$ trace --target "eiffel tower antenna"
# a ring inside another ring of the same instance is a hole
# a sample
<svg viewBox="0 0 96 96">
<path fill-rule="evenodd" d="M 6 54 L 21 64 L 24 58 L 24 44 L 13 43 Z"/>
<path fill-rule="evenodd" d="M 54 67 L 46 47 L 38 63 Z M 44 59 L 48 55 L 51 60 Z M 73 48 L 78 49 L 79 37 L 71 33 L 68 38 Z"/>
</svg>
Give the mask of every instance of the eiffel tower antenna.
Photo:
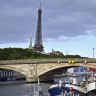
<svg viewBox="0 0 96 96">
<path fill-rule="evenodd" d="M 40 8 L 38 9 L 41 9 L 41 1 L 40 4 Z"/>
</svg>

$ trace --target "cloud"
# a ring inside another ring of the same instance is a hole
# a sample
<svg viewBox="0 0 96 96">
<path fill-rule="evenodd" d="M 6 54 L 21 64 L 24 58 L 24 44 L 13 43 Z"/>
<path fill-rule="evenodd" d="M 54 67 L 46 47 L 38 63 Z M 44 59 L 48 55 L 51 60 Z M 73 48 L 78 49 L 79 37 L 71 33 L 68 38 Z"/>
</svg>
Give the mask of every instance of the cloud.
<svg viewBox="0 0 96 96">
<path fill-rule="evenodd" d="M 47 29 L 44 29 L 44 33 L 45 31 L 47 36 L 52 36 L 56 37 L 57 36 L 56 34 L 60 33 L 60 35 L 68 36 L 72 37 L 80 35 L 87 35 L 86 30 L 90 30 L 89 26 L 86 25 L 91 24 L 93 26 L 95 23 L 96 25 L 96 21 L 95 18 L 96 14 L 95 10 L 96 6 L 94 5 L 96 5 L 96 1 L 92 0 L 93 1 L 87 0 L 63 0 L 63 1 L 61 0 L 62 4 L 59 3 L 61 2 L 59 1 L 56 2 L 56 6 L 53 7 L 53 9 L 55 9 L 50 12 L 47 13 L 50 14 L 50 18 L 48 19 L 44 22 L 44 27 Z M 50 7 L 49 9 L 51 10 Z M 95 27 L 96 29 L 96 26 L 94 26 Z M 92 27 L 91 29 L 93 29 Z M 59 5 L 60 4 L 60 7 Z M 58 5 L 58 8 L 57 6 Z"/>
<path fill-rule="evenodd" d="M 95 10 L 96 8 L 96 0 L 56 0 L 45 0 L 43 1 L 42 2 L 42 30 L 43 40 L 56 40 L 60 42 L 64 41 L 68 41 L 70 37 L 71 38 L 81 35 L 88 35 L 89 33 L 94 35 L 95 37 L 96 35 L 96 31 L 95 33 L 96 27 L 96 18 L 95 20 L 96 14 Z M 29 42 L 26 40 L 32 36 L 32 38 L 35 38 L 37 25 L 37 21 L 38 13 L 37 13 L 39 6 L 40 0 L 1 0 L 0 3 L 0 43 L 6 43 L 10 42 L 14 43 L 21 42 Z"/>
<path fill-rule="evenodd" d="M 62 36 L 60 36 L 56 38 L 48 38 L 44 39 L 48 42 L 49 41 L 50 42 L 51 41 L 60 42 L 64 42 L 68 40 L 70 40 L 70 38 L 68 37 Z"/>
</svg>

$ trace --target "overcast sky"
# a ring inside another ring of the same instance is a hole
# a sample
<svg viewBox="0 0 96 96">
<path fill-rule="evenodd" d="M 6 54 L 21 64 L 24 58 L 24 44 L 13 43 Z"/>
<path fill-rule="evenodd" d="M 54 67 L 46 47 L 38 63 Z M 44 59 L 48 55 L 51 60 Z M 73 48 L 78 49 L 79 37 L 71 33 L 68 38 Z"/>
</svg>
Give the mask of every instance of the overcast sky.
<svg viewBox="0 0 96 96">
<path fill-rule="evenodd" d="M 83 56 L 93 57 L 93 48 L 96 48 L 96 4 L 96 0 L 0 0 L 0 48 L 13 47 L 18 47 L 27 48 L 29 45 L 29 40 L 31 36 L 33 40 L 33 47 L 34 45 L 34 41 L 36 33 L 37 23 L 38 11 L 40 4 L 41 1 L 42 5 L 42 29 L 43 43 L 45 52 L 50 52 L 52 49 L 62 51 L 65 55 L 67 50 L 67 54 L 73 54 L 73 55 L 77 54 Z"/>
</svg>

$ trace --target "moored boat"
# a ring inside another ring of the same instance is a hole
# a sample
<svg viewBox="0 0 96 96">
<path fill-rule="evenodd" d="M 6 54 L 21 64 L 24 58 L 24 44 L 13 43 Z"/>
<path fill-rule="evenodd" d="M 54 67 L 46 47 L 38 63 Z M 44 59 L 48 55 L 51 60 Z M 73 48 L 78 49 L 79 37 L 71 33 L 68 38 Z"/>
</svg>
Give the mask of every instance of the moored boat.
<svg viewBox="0 0 96 96">
<path fill-rule="evenodd" d="M 73 76 L 72 78 L 71 75 L 69 81 L 65 82 L 62 82 L 60 79 L 59 84 L 55 84 L 51 86 L 50 86 L 49 90 L 50 96 L 70 96 L 70 94 L 71 92 L 71 96 L 95 96 L 96 94 L 96 75 L 91 74 L 90 76 L 88 73 L 83 74 L 86 75 L 83 77 L 85 77 L 83 81 L 79 82 L 77 78 Z M 74 91 L 70 92 L 70 88 L 73 88 L 71 89 Z M 88 78 L 91 77 L 90 79 Z"/>
<path fill-rule="evenodd" d="M 50 96 L 71 96 L 69 95 L 74 96 L 85 96 L 87 95 L 83 92 L 85 92 L 85 88 L 81 88 L 81 87 L 74 84 L 62 83 L 60 83 L 61 81 L 58 83 L 60 84 L 57 84 L 50 86 L 49 90 Z"/>
</svg>

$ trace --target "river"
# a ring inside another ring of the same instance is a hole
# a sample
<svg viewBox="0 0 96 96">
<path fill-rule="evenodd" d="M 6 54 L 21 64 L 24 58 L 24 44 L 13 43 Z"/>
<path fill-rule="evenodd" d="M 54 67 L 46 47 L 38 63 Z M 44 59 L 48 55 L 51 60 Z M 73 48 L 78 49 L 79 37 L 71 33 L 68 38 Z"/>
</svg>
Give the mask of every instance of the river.
<svg viewBox="0 0 96 96">
<path fill-rule="evenodd" d="M 37 84 L 38 83 L 25 83 L 25 81 L 8 81 L 4 82 L 0 82 L 0 96 L 28 96 L 28 95 L 30 92 L 30 86 L 32 86 L 32 90 L 33 92 L 34 88 L 33 86 Z M 44 93 L 48 93 L 48 90 L 50 86 L 51 85 L 55 83 L 40 83 L 40 84 L 42 88 Z M 57 82 L 60 80 L 66 81 L 65 80 L 65 78 L 55 78 L 54 81 Z M 89 95 L 87 96 L 92 96 L 90 95 Z M 81 81 L 80 78 L 79 80 Z M 68 78 L 67 79 L 68 81 Z"/>
<path fill-rule="evenodd" d="M 25 96 L 29 94 L 30 92 L 30 86 L 32 86 L 32 92 L 34 89 L 33 85 L 34 87 L 36 84 L 37 83 L 27 84 L 29 83 L 24 83 L 24 81 L 12 81 L 10 82 L 1 82 L 3 83 L 0 82 L 1 83 L 0 86 L 0 96 Z M 44 93 L 48 93 L 48 90 L 51 84 L 49 83 L 42 83 L 40 84 L 42 88 Z M 20 83 L 22 84 L 19 84 Z"/>
<path fill-rule="evenodd" d="M 36 83 L 32 83 L 31 85 L 31 83 L 29 84 L 24 81 L 7 81 L 3 82 L 0 82 L 0 96 L 25 96 L 29 94 L 30 92 L 30 86 L 32 86 L 32 92 L 34 90 L 33 86 L 37 84 Z M 48 90 L 50 86 L 51 85 L 54 83 L 41 83 L 41 87 L 42 87 L 44 93 L 48 93 Z M 61 80 L 65 81 L 65 78 L 56 78 L 53 80 L 57 83 L 60 79 Z"/>
</svg>

